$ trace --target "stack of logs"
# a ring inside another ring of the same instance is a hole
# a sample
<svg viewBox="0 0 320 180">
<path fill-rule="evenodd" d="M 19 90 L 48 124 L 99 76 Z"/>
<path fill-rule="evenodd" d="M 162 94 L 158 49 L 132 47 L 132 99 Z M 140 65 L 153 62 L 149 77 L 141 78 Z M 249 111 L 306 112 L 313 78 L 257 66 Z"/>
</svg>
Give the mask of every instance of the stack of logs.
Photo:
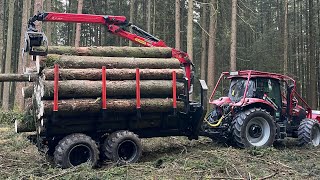
<svg viewBox="0 0 320 180">
<path fill-rule="evenodd" d="M 53 110 L 54 88 L 54 66 L 56 63 L 59 67 L 58 105 L 59 115 L 71 116 L 74 114 L 93 114 L 101 111 L 102 77 L 102 67 L 106 66 L 107 111 L 118 112 L 134 112 L 136 109 L 136 69 L 139 69 L 140 75 L 141 103 L 141 112 L 167 112 L 171 111 L 173 107 L 172 74 L 175 70 L 177 79 L 177 95 L 184 93 L 185 88 L 182 80 L 184 76 L 184 72 L 179 61 L 172 57 L 172 50 L 168 48 L 121 47 L 84 47 L 76 48 L 72 47 L 50 46 L 46 57 L 40 58 L 36 71 L 39 72 L 39 76 L 32 86 L 28 86 L 23 89 L 23 95 L 27 103 L 27 112 L 31 112 L 35 114 L 36 119 L 44 119 L 52 115 Z M 30 127 L 30 123 L 25 122 L 17 125 L 17 132 L 36 130 Z M 178 102 L 178 109 L 183 108 L 183 102 Z"/>
</svg>

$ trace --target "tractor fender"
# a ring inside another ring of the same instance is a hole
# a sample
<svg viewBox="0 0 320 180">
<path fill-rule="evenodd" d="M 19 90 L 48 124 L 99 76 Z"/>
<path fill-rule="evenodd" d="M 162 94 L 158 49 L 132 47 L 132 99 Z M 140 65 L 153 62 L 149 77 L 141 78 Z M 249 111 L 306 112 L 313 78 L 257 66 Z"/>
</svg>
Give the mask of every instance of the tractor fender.
<svg viewBox="0 0 320 180">
<path fill-rule="evenodd" d="M 246 108 L 245 109 L 254 107 L 257 108 L 261 107 L 261 108 L 266 110 L 272 115 L 274 114 L 277 109 L 270 103 L 264 100 L 256 98 L 246 98 L 244 104 L 241 106 Z"/>
<path fill-rule="evenodd" d="M 220 98 L 213 101 L 212 100 L 212 104 L 216 105 L 217 106 L 221 106 L 225 104 L 229 104 L 232 103 L 231 99 L 228 97 L 220 97 Z"/>
</svg>

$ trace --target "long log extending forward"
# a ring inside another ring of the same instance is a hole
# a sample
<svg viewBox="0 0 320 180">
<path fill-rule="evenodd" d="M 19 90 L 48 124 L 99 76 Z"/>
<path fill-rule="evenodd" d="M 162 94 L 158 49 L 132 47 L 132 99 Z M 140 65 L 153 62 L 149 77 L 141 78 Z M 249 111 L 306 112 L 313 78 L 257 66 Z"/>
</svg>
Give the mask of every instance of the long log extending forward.
<svg viewBox="0 0 320 180">
<path fill-rule="evenodd" d="M 67 81 L 59 81 L 59 98 L 92 98 L 101 97 L 101 93 L 102 85 L 101 81 L 71 80 Z M 140 83 L 141 93 L 141 97 L 162 97 L 166 98 L 168 97 L 172 97 L 172 81 L 168 80 L 142 80 Z M 107 97 L 119 97 L 123 98 L 134 97 L 136 96 L 136 81 L 132 80 L 126 80 L 122 81 L 107 81 Z M 44 81 L 44 94 L 43 99 L 53 99 L 53 81 Z M 33 93 L 33 88 L 34 87 L 30 86 L 24 89 L 24 98 L 30 98 Z M 183 93 L 183 83 L 177 82 L 177 93 L 178 95 Z"/>
<path fill-rule="evenodd" d="M 67 68 L 71 69 L 73 68 L 77 69 L 92 68 L 96 68 L 101 69 L 102 66 L 106 66 L 106 68 L 111 69 L 115 68 L 122 69 L 128 68 L 129 69 L 135 68 L 148 69 L 180 69 L 180 63 L 178 59 L 172 58 L 140 58 L 118 57 L 105 57 L 83 56 L 68 56 L 62 55 L 50 54 L 46 56 L 48 57 L 41 60 L 41 64 L 42 68 L 45 67 L 53 67 L 54 64 L 59 64 L 61 68 Z"/>
<path fill-rule="evenodd" d="M 0 74 L 0 82 L 31 82 L 35 81 L 38 77 L 38 75 L 34 74 L 26 75 L 28 74 Z"/>
<path fill-rule="evenodd" d="M 172 57 L 172 48 L 158 47 L 114 47 L 110 46 L 106 47 L 80 47 L 78 48 L 66 46 L 49 46 L 47 51 L 51 54 L 69 55 L 88 56 L 93 56 L 114 57 L 130 57 L 151 58 L 168 58 Z"/>
<path fill-rule="evenodd" d="M 67 115 L 79 113 L 96 113 L 101 112 L 101 99 L 73 99 L 71 100 L 61 100 L 58 102 L 59 108 L 59 114 Z M 167 99 L 154 98 L 152 99 L 141 99 L 141 112 L 167 112 L 171 111 L 173 107 L 172 104 L 172 99 Z M 136 99 L 107 99 L 107 111 L 118 112 L 136 112 Z M 53 101 L 44 101 L 44 116 L 48 116 L 52 114 L 53 110 Z M 183 110 L 183 102 L 178 102 L 177 105 L 178 110 Z"/>
<path fill-rule="evenodd" d="M 102 78 L 102 73 L 101 69 L 60 69 L 59 71 L 59 75 L 61 80 L 101 80 Z M 182 69 L 141 69 L 140 72 L 140 76 L 141 80 L 171 80 L 172 78 L 172 72 L 176 70 L 177 76 L 178 80 L 179 79 L 183 78 L 184 74 Z M 136 77 L 136 70 L 134 69 L 109 69 L 111 70 L 107 70 L 106 76 L 108 80 L 134 80 Z M 46 69 L 42 72 L 45 74 L 45 79 L 48 80 L 53 80 L 54 78 L 54 70 L 52 69 Z"/>
</svg>

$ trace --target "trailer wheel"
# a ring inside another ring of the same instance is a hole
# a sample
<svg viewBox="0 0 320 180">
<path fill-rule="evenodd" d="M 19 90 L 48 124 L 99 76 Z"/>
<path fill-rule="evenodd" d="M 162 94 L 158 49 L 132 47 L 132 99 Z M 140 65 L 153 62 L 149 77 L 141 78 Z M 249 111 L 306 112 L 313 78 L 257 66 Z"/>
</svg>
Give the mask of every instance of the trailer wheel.
<svg viewBox="0 0 320 180">
<path fill-rule="evenodd" d="M 233 138 L 237 146 L 241 148 L 250 147 L 264 147 L 271 146 L 275 139 L 276 131 L 276 127 L 272 117 L 268 112 L 260 108 L 253 108 L 239 113 L 234 120 L 233 128 Z"/>
<path fill-rule="evenodd" d="M 67 168 L 79 165 L 83 163 L 88 163 L 93 166 L 95 166 L 96 165 L 99 158 L 99 154 L 98 147 L 94 140 L 92 140 L 89 136 L 82 134 L 72 134 L 67 136 L 61 140 L 59 142 L 55 149 L 54 155 L 54 159 L 57 166 L 63 168 Z"/>
<path fill-rule="evenodd" d="M 134 163 L 138 161 L 141 156 L 142 151 L 142 147 L 141 142 L 137 135 L 132 132 L 122 130 L 124 131 L 119 131 L 115 132 L 108 136 L 108 137 L 105 141 L 103 146 L 103 150 L 106 157 L 112 161 L 117 163 L 121 165 L 130 163 Z"/>
<path fill-rule="evenodd" d="M 298 129 L 298 135 L 299 145 L 302 146 L 309 144 L 316 147 L 319 146 L 320 142 L 320 126 L 318 122 L 314 120 L 310 119 L 306 119 L 302 120 Z"/>
</svg>

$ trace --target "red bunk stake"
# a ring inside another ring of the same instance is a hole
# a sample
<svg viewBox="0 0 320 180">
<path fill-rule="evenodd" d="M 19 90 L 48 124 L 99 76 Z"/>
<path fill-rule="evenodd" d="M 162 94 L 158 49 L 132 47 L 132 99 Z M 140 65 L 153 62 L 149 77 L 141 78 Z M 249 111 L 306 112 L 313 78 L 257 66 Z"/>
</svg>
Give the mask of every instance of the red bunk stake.
<svg viewBox="0 0 320 180">
<path fill-rule="evenodd" d="M 174 112 L 176 115 L 177 103 L 177 86 L 176 75 L 176 71 L 173 71 L 172 74 L 172 84 L 173 100 L 173 104 Z"/>
<path fill-rule="evenodd" d="M 106 84 L 106 68 L 104 65 L 102 68 L 102 109 L 105 109 L 103 110 L 107 109 L 107 102 L 106 98 L 107 100 Z"/>
<path fill-rule="evenodd" d="M 140 100 L 141 102 L 140 93 L 140 72 L 138 68 L 136 70 L 136 108 L 139 109 L 141 108 L 141 104 Z"/>
<path fill-rule="evenodd" d="M 57 112 L 58 110 L 58 95 L 59 79 L 59 67 L 56 63 L 54 66 L 54 104 L 53 111 Z"/>
</svg>

